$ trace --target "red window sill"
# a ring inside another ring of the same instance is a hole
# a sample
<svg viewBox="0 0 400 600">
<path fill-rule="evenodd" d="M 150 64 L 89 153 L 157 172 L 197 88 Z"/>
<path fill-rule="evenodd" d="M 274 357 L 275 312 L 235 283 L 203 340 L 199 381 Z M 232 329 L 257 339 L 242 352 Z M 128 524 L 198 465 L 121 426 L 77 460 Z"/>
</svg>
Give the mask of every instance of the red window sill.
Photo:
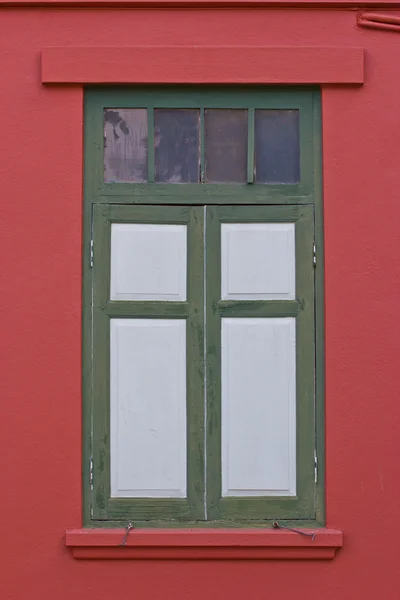
<svg viewBox="0 0 400 600">
<path fill-rule="evenodd" d="M 130 533 L 123 547 L 122 543 L 126 531 L 122 529 L 82 529 L 70 530 L 66 532 L 65 545 L 71 548 L 73 557 L 77 559 L 138 559 L 155 560 L 160 559 L 229 560 L 300 559 L 332 559 L 343 543 L 343 535 L 341 531 L 322 528 L 308 531 L 315 533 L 315 539 L 294 532 L 269 530 L 153 530 L 134 529 Z"/>
</svg>

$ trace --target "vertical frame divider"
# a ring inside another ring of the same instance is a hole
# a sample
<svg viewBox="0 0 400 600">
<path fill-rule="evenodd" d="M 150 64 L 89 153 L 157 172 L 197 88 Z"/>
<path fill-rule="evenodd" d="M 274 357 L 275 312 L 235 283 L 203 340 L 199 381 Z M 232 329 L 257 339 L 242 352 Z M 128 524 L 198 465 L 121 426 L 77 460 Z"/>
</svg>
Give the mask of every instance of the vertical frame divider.
<svg viewBox="0 0 400 600">
<path fill-rule="evenodd" d="M 154 107 L 148 107 L 148 183 L 154 183 L 155 179 L 155 147 L 154 124 Z"/>
<path fill-rule="evenodd" d="M 205 126 L 204 128 L 205 111 L 204 107 L 200 109 L 200 183 L 205 183 Z"/>
<path fill-rule="evenodd" d="M 187 320 L 187 396 L 188 400 L 187 415 L 187 491 L 192 517 L 196 520 L 201 521 L 205 520 L 205 470 L 204 466 L 205 458 L 205 405 L 204 401 L 205 393 L 204 386 L 205 376 L 204 353 L 204 224 L 204 211 L 202 206 L 188 207 L 189 219 L 188 228 L 187 269 L 188 299 L 190 306 L 190 314 Z M 172 207 L 167 207 L 167 212 Z"/>
<path fill-rule="evenodd" d="M 206 299 L 206 390 L 207 414 L 207 422 L 206 426 L 207 444 L 206 448 L 207 458 L 206 488 L 207 492 L 207 510 L 208 520 L 218 520 L 220 511 L 219 505 L 221 496 L 221 319 L 217 304 L 221 295 L 221 228 L 218 207 L 214 206 L 206 206 L 206 231 L 205 266 L 207 274 Z"/>
<path fill-rule="evenodd" d="M 323 195 L 322 140 L 322 129 L 321 98 L 319 92 L 313 91 L 313 116 L 314 150 L 313 154 L 314 164 L 314 189 L 315 239 L 317 258 L 317 263 L 314 270 L 315 274 L 315 410 L 315 427 L 317 466 L 316 503 L 316 518 L 319 525 L 324 526 L 326 522 L 325 507 L 325 337 L 324 308 L 325 304 L 324 297 L 324 233 L 323 210 Z"/>
<path fill-rule="evenodd" d="M 97 205 L 93 208 L 93 233 L 94 249 L 92 307 L 92 337 L 93 341 L 92 356 L 92 385 L 91 392 L 93 400 L 92 427 L 92 451 L 93 469 L 92 494 L 93 500 L 91 518 L 97 520 L 109 520 L 107 500 L 110 496 L 110 416 L 108 391 L 110 387 L 110 317 L 101 308 L 109 299 L 111 247 L 111 222 L 109 216 L 109 206 Z"/>
<path fill-rule="evenodd" d="M 248 108 L 248 137 L 247 160 L 247 183 L 250 184 L 254 183 L 254 156 L 255 134 L 255 108 Z"/>
</svg>

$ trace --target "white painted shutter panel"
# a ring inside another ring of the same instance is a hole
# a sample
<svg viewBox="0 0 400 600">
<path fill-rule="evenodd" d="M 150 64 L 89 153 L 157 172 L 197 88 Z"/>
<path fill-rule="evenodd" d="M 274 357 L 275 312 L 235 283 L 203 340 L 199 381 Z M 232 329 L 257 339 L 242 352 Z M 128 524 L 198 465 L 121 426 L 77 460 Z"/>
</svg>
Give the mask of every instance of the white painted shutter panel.
<svg viewBox="0 0 400 600">
<path fill-rule="evenodd" d="M 222 496 L 296 496 L 296 331 L 295 318 L 238 318 L 222 318 L 221 354 L 222 392 L 221 396 L 222 410 Z M 295 298 L 295 223 L 222 223 L 221 228 L 221 299 L 238 300 L 290 300 Z"/>
<path fill-rule="evenodd" d="M 110 441 L 111 463 L 111 498 L 183 498 L 187 496 L 186 463 L 186 319 L 112 318 L 110 322 Z M 186 300 L 186 225 L 132 224 L 112 224 L 111 241 L 111 298 L 121 300 Z"/>
</svg>

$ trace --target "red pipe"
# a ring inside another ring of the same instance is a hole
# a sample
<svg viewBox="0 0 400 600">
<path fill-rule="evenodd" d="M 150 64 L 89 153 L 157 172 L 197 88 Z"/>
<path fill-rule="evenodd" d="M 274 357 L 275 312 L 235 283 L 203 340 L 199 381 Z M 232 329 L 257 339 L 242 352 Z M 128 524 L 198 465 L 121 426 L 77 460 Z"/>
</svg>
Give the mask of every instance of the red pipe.
<svg viewBox="0 0 400 600">
<path fill-rule="evenodd" d="M 363 27 L 378 29 L 383 30 L 387 30 L 400 32 L 400 15 L 383 15 L 378 13 L 367 12 L 363 13 L 359 13 L 357 16 L 357 25 Z"/>
</svg>

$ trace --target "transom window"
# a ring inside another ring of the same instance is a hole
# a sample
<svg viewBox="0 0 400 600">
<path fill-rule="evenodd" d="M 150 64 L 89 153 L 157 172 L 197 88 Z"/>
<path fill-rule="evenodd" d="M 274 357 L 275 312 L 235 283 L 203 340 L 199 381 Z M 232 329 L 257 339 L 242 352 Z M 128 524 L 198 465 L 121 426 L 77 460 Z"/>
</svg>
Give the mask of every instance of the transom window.
<svg viewBox="0 0 400 600">
<path fill-rule="evenodd" d="M 167 88 L 88 89 L 85 98 L 85 222 L 83 336 L 84 376 L 84 512 L 86 525 L 103 526 L 133 522 L 136 526 L 267 525 L 281 520 L 286 524 L 323 524 L 323 347 L 322 212 L 320 192 L 320 119 L 318 91 L 263 88 L 192 88 Z"/>
<path fill-rule="evenodd" d="M 267 184 L 300 183 L 299 110 L 205 108 L 201 109 L 117 109 L 104 109 L 104 178 L 105 182 L 210 183 L 262 183 Z"/>
</svg>

